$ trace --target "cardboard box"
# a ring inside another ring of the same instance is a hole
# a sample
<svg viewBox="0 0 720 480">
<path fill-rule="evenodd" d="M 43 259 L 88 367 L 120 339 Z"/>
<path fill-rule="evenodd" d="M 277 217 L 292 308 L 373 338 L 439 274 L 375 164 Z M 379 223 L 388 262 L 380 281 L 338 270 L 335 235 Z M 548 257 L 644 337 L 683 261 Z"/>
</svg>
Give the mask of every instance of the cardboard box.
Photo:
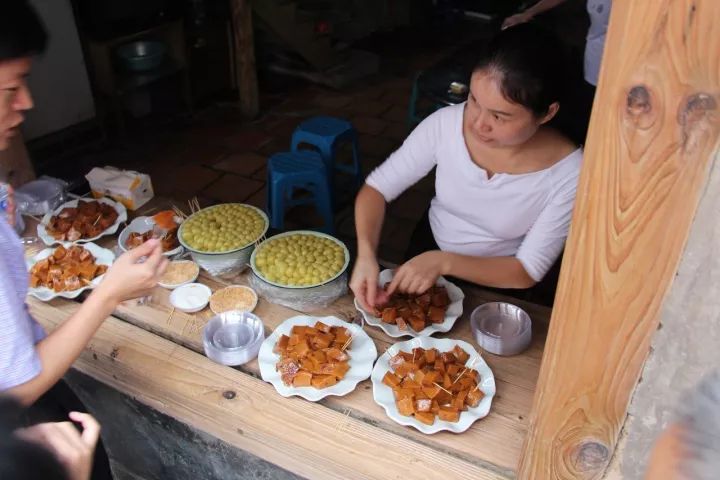
<svg viewBox="0 0 720 480">
<path fill-rule="evenodd" d="M 135 210 L 149 201 L 154 195 L 151 180 L 149 175 L 133 171 L 120 170 L 113 167 L 95 167 L 85 176 L 91 187 L 93 198 L 109 197 L 121 203 L 129 210 Z"/>
</svg>

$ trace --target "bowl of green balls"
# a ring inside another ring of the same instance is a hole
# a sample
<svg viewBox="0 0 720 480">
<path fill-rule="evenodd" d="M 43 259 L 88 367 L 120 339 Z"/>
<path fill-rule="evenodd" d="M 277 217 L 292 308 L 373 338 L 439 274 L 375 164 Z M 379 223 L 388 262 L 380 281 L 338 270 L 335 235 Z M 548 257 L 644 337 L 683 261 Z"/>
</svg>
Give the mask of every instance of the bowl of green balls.
<svg viewBox="0 0 720 480">
<path fill-rule="evenodd" d="M 252 253 L 250 260 L 250 264 L 253 271 L 261 280 L 272 285 L 285 288 L 298 289 L 316 287 L 331 282 L 340 276 L 348 267 L 350 256 L 347 248 L 344 243 L 332 236 L 314 231 L 300 230 L 282 233 L 269 238 L 262 242 Z"/>
<path fill-rule="evenodd" d="M 220 275 L 237 272 L 250 262 L 250 257 L 255 245 L 267 232 L 269 225 L 268 217 L 263 211 L 251 205 L 236 203 L 229 203 L 211 206 L 198 211 L 186 219 L 179 228 L 178 235 L 179 243 L 188 250 L 196 263 L 213 275 Z"/>
</svg>

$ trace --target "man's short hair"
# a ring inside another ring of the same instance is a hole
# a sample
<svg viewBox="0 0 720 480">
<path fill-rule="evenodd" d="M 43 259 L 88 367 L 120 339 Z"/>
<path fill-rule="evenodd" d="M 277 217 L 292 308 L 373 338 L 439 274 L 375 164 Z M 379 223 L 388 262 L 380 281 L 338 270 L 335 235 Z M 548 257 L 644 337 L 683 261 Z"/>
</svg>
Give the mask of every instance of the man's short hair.
<svg viewBox="0 0 720 480">
<path fill-rule="evenodd" d="M 41 53 L 45 50 L 47 39 L 47 34 L 43 24 L 34 8 L 25 0 L 4 0 L 0 6 L 0 62 L 27 57 Z"/>
</svg>

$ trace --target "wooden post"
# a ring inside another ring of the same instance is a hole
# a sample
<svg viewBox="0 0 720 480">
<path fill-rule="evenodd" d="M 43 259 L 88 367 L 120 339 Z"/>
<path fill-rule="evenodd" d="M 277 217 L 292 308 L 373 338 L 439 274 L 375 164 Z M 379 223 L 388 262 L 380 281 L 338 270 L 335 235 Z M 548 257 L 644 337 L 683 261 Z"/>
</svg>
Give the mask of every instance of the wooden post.
<svg viewBox="0 0 720 480">
<path fill-rule="evenodd" d="M 597 479 L 603 476 L 613 451 L 658 322 L 660 305 L 673 280 L 707 176 L 710 161 L 718 146 L 720 89 L 720 3 L 716 0 L 614 0 L 605 56 L 590 129 L 571 231 L 568 242 L 525 445 L 519 468 L 519 479 Z"/>
<path fill-rule="evenodd" d="M 241 112 L 246 118 L 255 118 L 259 112 L 258 88 L 254 50 L 254 39 L 252 21 L 252 8 L 250 0 L 230 0 L 231 15 L 234 33 L 235 67 Z"/>
</svg>

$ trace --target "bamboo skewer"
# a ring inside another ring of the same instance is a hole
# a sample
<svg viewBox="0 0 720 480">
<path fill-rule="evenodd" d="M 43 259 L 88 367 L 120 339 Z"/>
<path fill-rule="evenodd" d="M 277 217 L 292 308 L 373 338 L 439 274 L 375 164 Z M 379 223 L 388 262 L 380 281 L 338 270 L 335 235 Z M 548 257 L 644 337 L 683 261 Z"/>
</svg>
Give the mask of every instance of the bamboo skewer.
<svg viewBox="0 0 720 480">
<path fill-rule="evenodd" d="M 169 325 L 173 316 L 175 312 L 175 307 L 172 307 L 171 311 L 166 320 L 166 325 Z"/>
<path fill-rule="evenodd" d="M 451 395 L 452 395 L 452 393 L 446 389 L 442 387 L 442 386 L 435 382 L 432 384 L 434 385 L 442 390 L 447 393 Z"/>
</svg>

